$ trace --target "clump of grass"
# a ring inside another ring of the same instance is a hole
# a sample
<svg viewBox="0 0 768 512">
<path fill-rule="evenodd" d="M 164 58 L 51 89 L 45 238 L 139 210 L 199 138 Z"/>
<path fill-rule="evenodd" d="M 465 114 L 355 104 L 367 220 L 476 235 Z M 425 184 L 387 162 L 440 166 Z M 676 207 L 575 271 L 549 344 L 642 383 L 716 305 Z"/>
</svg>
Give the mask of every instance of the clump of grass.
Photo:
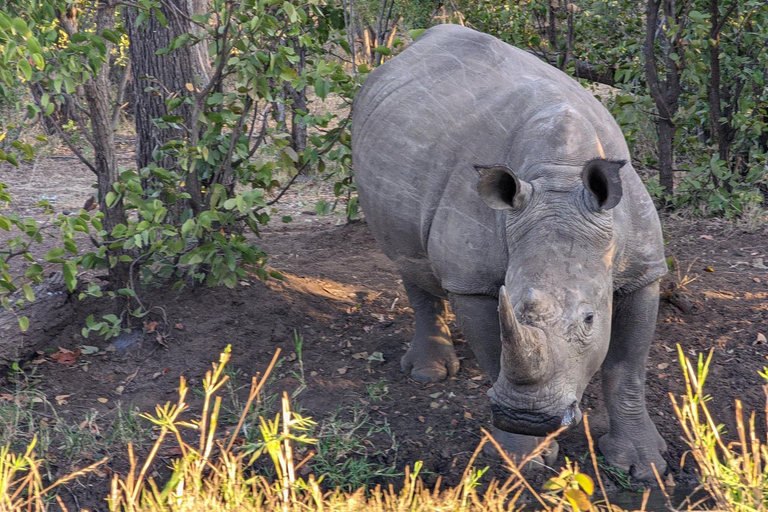
<svg viewBox="0 0 768 512">
<path fill-rule="evenodd" d="M 321 470 L 325 475 L 301 477 L 302 468 L 321 452 L 323 439 L 358 432 L 370 435 L 370 420 L 359 414 L 316 429 L 313 422 L 291 410 L 289 394 L 284 393 L 275 419 L 259 418 L 259 441 L 249 444 L 240 436 L 261 396 L 270 373 L 279 359 L 279 349 L 263 377 L 251 379 L 251 388 L 235 428 L 225 431 L 219 423 L 229 375 L 224 371 L 230 357 L 228 348 L 203 379 L 204 406 L 197 420 L 184 419 L 189 411 L 186 399 L 189 390 L 182 376 L 177 403 L 157 407 L 153 415 L 141 415 L 157 427 L 157 438 L 145 459 L 138 460 L 130 443 L 128 447 L 130 471 L 113 475 L 107 501 L 112 512 L 204 512 L 281 510 L 285 512 L 341 512 L 365 510 L 370 512 L 483 511 L 520 511 L 519 499 L 525 492 L 533 502 L 528 508 L 552 511 L 619 511 L 607 500 L 586 414 L 584 419 L 591 459 L 603 500 L 594 500 L 595 483 L 570 461 L 559 474 L 549 479 L 540 493 L 520 473 L 562 430 L 550 434 L 535 451 L 518 463 L 510 459 L 488 432 L 482 429 L 482 438 L 466 467 L 458 486 L 442 490 L 440 476 L 432 490 L 426 487 L 420 477 L 423 468 L 420 462 L 404 469 L 402 490 L 396 491 L 392 484 L 371 489 L 346 487 L 341 480 L 328 492 L 331 471 Z M 751 510 L 763 508 L 765 472 L 768 450 L 756 440 L 752 415 L 748 444 L 743 422 L 739 423 L 741 452 L 732 445 L 724 445 L 708 410 L 701 390 L 709 362 L 700 360 L 697 373 L 686 359 L 687 395 L 675 405 L 695 457 L 707 478 L 707 487 L 720 507 L 729 510 Z M 41 461 L 35 457 L 34 439 L 23 455 L 13 455 L 7 447 L 0 449 L 0 510 L 12 512 L 24 510 L 44 511 L 55 489 L 97 468 L 104 460 L 46 486 L 40 472 Z M 475 469 L 474 464 L 486 443 L 490 443 L 498 450 L 510 477 L 489 482 L 482 493 L 477 491 L 486 469 Z M 182 455 L 172 463 L 172 474 L 164 484 L 151 477 L 160 448 L 170 439 Z M 252 462 L 267 455 L 273 466 L 273 477 L 253 473 Z M 338 473 L 338 478 L 353 478 L 354 466 Z M 650 495 L 646 490 L 641 511 Z M 191 441 L 184 431 L 196 433 Z M 55 496 L 62 511 L 66 505 Z M 316 452 L 306 449 L 314 443 Z"/>
<path fill-rule="evenodd" d="M 726 442 L 723 437 L 724 427 L 716 422 L 707 404 L 710 399 L 703 391 L 713 354 L 711 350 L 706 359 L 700 354 L 695 367 L 683 353 L 682 348 L 678 345 L 679 358 L 685 378 L 686 393 L 679 401 L 671 395 L 675 413 L 683 429 L 691 454 L 698 466 L 704 488 L 714 501 L 717 509 L 731 511 L 742 511 L 765 510 L 768 506 L 768 445 L 760 440 L 755 427 L 755 412 L 750 415 L 747 428 L 744 421 L 743 406 L 740 400 L 735 401 L 735 408 L 738 442 Z M 764 385 L 763 390 L 768 401 L 768 385 Z M 768 380 L 768 369 L 759 375 Z M 766 419 L 768 419 L 768 408 L 766 408 Z"/>
<path fill-rule="evenodd" d="M 398 446 L 394 434 L 386 421 L 381 425 L 376 425 L 365 411 L 357 407 L 348 407 L 337 411 L 321 423 L 318 433 L 317 452 L 313 459 L 311 467 L 314 471 L 324 476 L 326 485 L 332 488 L 339 488 L 345 491 L 354 491 L 360 488 L 368 488 L 377 480 L 403 476 L 393 465 L 385 465 L 378 461 L 389 452 L 396 455 Z M 380 440 L 389 445 L 381 447 Z"/>
</svg>

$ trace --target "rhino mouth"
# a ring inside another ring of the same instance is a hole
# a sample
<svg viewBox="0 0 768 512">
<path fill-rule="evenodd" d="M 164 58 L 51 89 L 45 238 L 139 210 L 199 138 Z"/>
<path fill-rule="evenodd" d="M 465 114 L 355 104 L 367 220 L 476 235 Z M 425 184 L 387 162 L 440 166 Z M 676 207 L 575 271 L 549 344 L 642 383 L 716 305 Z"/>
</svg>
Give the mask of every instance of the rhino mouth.
<svg viewBox="0 0 768 512">
<path fill-rule="evenodd" d="M 507 432 L 518 434 L 536 436 L 545 436 L 563 426 L 574 426 L 580 422 L 582 416 L 577 401 L 568 406 L 563 414 L 556 415 L 539 412 L 524 411 L 510 408 L 495 403 L 491 403 L 492 417 L 492 422 L 495 427 Z"/>
</svg>

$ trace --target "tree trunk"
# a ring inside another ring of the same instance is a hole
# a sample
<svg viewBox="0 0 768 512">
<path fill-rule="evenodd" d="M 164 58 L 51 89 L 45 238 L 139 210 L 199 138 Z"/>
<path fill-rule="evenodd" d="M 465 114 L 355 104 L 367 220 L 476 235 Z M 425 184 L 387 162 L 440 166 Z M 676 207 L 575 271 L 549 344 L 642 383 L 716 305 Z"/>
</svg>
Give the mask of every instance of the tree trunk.
<svg viewBox="0 0 768 512">
<path fill-rule="evenodd" d="M 174 38 L 191 31 L 190 23 L 184 18 L 190 14 L 186 0 L 171 0 L 160 7 L 168 22 L 164 28 L 154 16 L 149 16 L 140 27 L 136 27 L 137 9 L 126 8 L 126 28 L 130 42 L 130 54 L 134 85 L 134 117 L 137 137 L 136 164 L 140 170 L 153 162 L 153 151 L 171 140 L 187 138 L 187 134 L 174 129 L 160 129 L 152 121 L 169 114 L 164 100 L 175 96 L 182 97 L 191 95 L 187 84 L 198 88 L 205 77 L 199 56 L 192 48 L 185 46 L 167 54 L 157 55 L 157 50 L 168 47 Z M 172 113 L 182 117 L 187 128 L 191 126 L 192 106 L 183 102 Z M 163 161 L 159 165 L 170 168 L 174 163 Z M 169 9 L 168 4 L 172 4 L 175 8 Z"/>
<path fill-rule="evenodd" d="M 106 61 L 94 77 L 83 84 L 83 88 L 89 108 L 94 156 L 94 165 L 98 180 L 99 200 L 100 211 L 104 214 L 103 229 L 110 234 L 115 226 L 126 223 L 123 201 L 116 201 L 111 206 L 107 206 L 107 194 L 114 190 L 113 185 L 119 181 L 119 174 L 115 146 L 111 103 L 109 95 L 110 90 L 109 67 Z M 96 22 L 98 32 L 105 30 L 114 30 L 117 0 L 100 0 L 98 4 Z M 124 288 L 128 286 L 129 266 L 128 262 L 113 261 L 114 265 L 110 265 L 109 272 L 110 281 L 114 289 Z M 116 313 L 120 314 L 126 310 L 128 304 L 126 296 L 118 295 L 115 307 Z M 113 45 L 105 40 L 108 55 Z M 117 260 L 120 255 L 113 252 L 109 257 Z"/>
<path fill-rule="evenodd" d="M 667 194 L 673 195 L 674 191 L 673 162 L 674 162 L 673 153 L 674 138 L 676 130 L 675 126 L 669 119 L 661 118 L 657 122 L 659 173 L 659 180 L 660 184 L 665 190 Z"/>
<path fill-rule="evenodd" d="M 664 46 L 664 61 L 667 68 L 665 81 L 660 81 L 656 58 L 656 42 L 660 32 L 664 30 L 664 26 L 659 26 L 659 10 L 662 0 L 648 0 L 646 14 L 646 31 L 643 51 L 644 55 L 644 65 L 647 85 L 659 114 L 659 118 L 657 122 L 657 131 L 658 139 L 657 146 L 659 165 L 659 178 L 660 184 L 670 196 L 674 194 L 673 164 L 674 158 L 673 144 L 676 128 L 673 119 L 679 107 L 679 98 L 682 91 L 680 83 L 680 69 L 677 63 L 670 58 L 671 53 L 677 50 L 676 46 L 679 41 L 679 35 L 674 38 L 670 45 Z M 673 4 L 664 4 L 664 15 L 671 20 L 679 20 Z"/>
<path fill-rule="evenodd" d="M 547 33 L 550 46 L 550 51 L 557 52 L 557 16 L 556 11 L 559 4 L 558 0 L 549 0 L 548 5 L 548 18 Z"/>
<path fill-rule="evenodd" d="M 293 149 L 299 154 L 305 150 L 307 146 L 307 126 L 301 121 L 300 116 L 297 111 L 307 112 L 306 92 L 306 86 L 298 90 L 292 88 L 290 84 L 286 84 L 286 87 L 290 93 L 293 99 L 292 112 L 292 124 L 291 128 L 292 144 Z M 300 59 L 297 74 L 301 76 L 306 66 L 306 48 L 300 45 L 296 37 L 295 42 Z"/>
</svg>

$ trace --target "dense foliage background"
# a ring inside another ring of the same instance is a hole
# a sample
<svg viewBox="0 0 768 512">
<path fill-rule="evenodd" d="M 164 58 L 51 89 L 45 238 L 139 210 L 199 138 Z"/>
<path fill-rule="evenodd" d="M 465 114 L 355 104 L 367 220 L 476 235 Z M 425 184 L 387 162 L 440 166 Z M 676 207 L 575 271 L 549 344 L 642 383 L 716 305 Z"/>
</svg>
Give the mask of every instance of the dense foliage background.
<svg viewBox="0 0 768 512">
<path fill-rule="evenodd" d="M 0 14 L 0 159 L 21 167 L 50 141 L 67 146 L 94 174 L 93 208 L 51 219 L 61 243 L 38 262 L 29 248 L 42 240 L 40 223 L 16 215 L 0 174 L 0 229 L 13 232 L 0 252 L 0 298 L 6 311 L 17 316 L 22 331 L 30 324 L 18 306 L 35 298 L 32 285 L 43 280 L 44 263 L 59 264 L 68 288 L 85 296 L 108 296 L 114 301 L 114 313 L 99 319 L 90 318 L 84 331 L 113 337 L 153 307 L 141 301 L 141 284 L 159 280 L 181 286 L 197 283 L 234 287 L 247 271 L 268 278 L 263 253 L 248 234 L 270 221 L 271 206 L 300 174 L 315 174 L 333 180 L 340 202 L 318 204 L 319 214 L 336 209 L 351 219 L 358 215 L 349 150 L 349 105 L 368 72 L 405 47 L 423 29 L 435 23 L 462 23 L 524 48 L 579 79 L 606 103 L 624 130 L 637 168 L 647 172 L 649 189 L 663 208 L 686 208 L 698 214 L 740 216 L 764 205 L 768 147 L 768 7 L 762 0 L 646 0 L 427 1 L 423 0 L 135 0 L 7 0 Z M 118 128 L 136 132 L 136 166 L 124 169 L 117 166 L 114 134 Z M 77 282 L 78 271 L 101 268 L 108 272 L 108 286 Z M 11 275 L 9 261 L 20 256 L 28 259 L 22 275 Z"/>
</svg>

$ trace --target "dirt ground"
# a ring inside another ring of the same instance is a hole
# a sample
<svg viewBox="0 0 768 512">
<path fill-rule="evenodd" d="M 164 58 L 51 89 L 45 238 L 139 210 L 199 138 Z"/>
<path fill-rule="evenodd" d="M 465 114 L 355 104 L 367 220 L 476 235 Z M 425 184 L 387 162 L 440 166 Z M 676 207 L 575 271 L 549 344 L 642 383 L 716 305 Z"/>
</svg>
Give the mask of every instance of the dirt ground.
<svg viewBox="0 0 768 512">
<path fill-rule="evenodd" d="M 294 392 L 299 386 L 300 361 L 296 353 L 294 332 L 303 339 L 302 359 L 307 388 L 293 400 L 295 409 L 321 423 L 336 414 L 340 419 L 367 414 L 365 454 L 382 467 L 394 467 L 397 472 L 422 459 L 428 484 L 442 476 L 443 485 L 456 484 L 480 438 L 480 427 L 489 427 L 488 386 L 458 328 L 452 332 L 462 368 L 456 377 L 427 387 L 408 380 L 398 363 L 411 338 L 413 316 L 397 273 L 379 249 L 364 222 L 345 223 L 337 216 L 314 216 L 314 203 L 327 189 L 313 182 L 301 183 L 288 194 L 279 215 L 292 214 L 294 221 L 284 225 L 277 220 L 263 232 L 260 244 L 270 255 L 269 265 L 284 274 L 286 281 L 247 279 L 236 289 L 189 288 L 174 293 L 168 286 L 145 290 L 144 302 L 158 307 L 146 320 L 160 322 L 157 329 L 167 333 L 164 346 L 157 342 L 155 333 L 121 339 L 117 347 L 95 339 L 83 340 L 80 331 L 88 314 L 98 315 L 103 305 L 85 301 L 69 325 L 60 332 L 48 332 L 47 345 L 54 351 L 61 347 L 75 351 L 81 345 L 98 346 L 99 353 L 81 356 L 73 367 L 57 363 L 47 354 L 23 365 L 27 372 L 34 366 L 39 376 L 37 387 L 55 407 L 59 420 L 88 429 L 96 436 L 113 421 L 118 411 L 132 405 L 144 412 L 175 398 L 180 376 L 185 376 L 193 390 L 200 387 L 201 378 L 226 345 L 232 345 L 232 364 L 239 382 L 247 384 L 249 376 L 265 369 L 278 346 L 285 357 L 266 393 Z M 648 406 L 652 417 L 669 446 L 667 457 L 673 478 L 682 486 L 695 486 L 696 474 L 690 457 L 682 468 L 680 462 L 686 448 L 668 396 L 683 393 L 682 373 L 677 362 L 676 343 L 690 356 L 715 350 L 708 388 L 716 415 L 734 437 L 734 398 L 743 400 L 745 412 L 756 410 L 761 433 L 765 431 L 763 410 L 766 400 L 758 371 L 768 364 L 768 346 L 763 335 L 768 333 L 768 264 L 765 228 L 747 232 L 724 221 L 663 217 L 667 256 L 675 259 L 675 270 L 663 280 L 670 299 L 662 301 L 653 348 L 648 363 Z M 42 196 L 52 197 L 56 211 L 76 208 L 89 196 L 90 175 L 63 178 L 61 161 L 48 160 L 3 174 L 18 202 L 11 208 L 27 215 Z M 71 499 L 99 510 L 108 488 L 108 471 L 81 479 L 71 490 Z M 582 403 L 596 438 L 608 431 L 608 418 L 602 401 L 598 373 L 586 390 Z M 558 465 L 567 457 L 580 462 L 588 452 L 583 426 L 562 435 Z M 81 453 L 76 462 L 82 466 L 107 454 L 109 471 L 125 471 L 126 459 L 123 448 L 107 453 Z M 71 469 L 62 447 L 50 446 L 53 474 Z M 486 478 L 506 476 L 497 459 L 481 454 L 476 466 L 490 466 Z M 375 481 L 387 483 L 399 480 L 380 477 Z M 54 397 L 68 395 L 60 406 Z M 0 387 L 12 386 L 0 376 Z M 160 460 L 170 463 L 171 452 Z"/>
</svg>

